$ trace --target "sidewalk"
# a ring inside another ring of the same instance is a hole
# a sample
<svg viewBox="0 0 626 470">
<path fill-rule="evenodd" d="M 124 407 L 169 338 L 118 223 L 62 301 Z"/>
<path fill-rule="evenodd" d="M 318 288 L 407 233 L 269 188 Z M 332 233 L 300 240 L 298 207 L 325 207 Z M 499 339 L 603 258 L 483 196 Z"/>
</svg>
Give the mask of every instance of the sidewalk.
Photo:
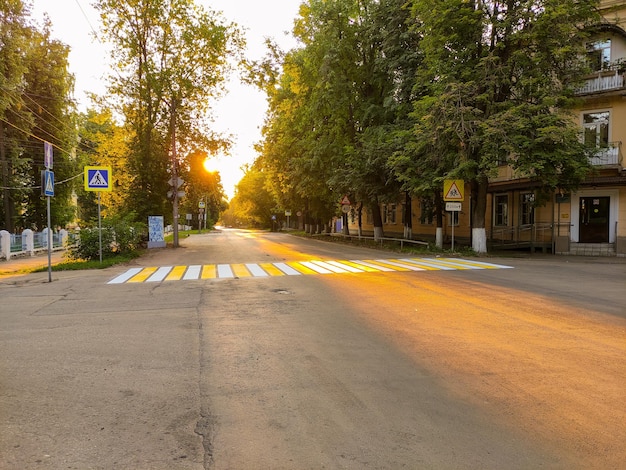
<svg viewBox="0 0 626 470">
<path fill-rule="evenodd" d="M 8 260 L 0 259 L 0 277 L 7 277 L 15 275 L 22 275 L 39 268 L 46 268 L 48 265 L 48 252 L 41 252 L 33 256 L 27 256 L 13 257 Z M 51 256 L 51 261 L 52 265 L 59 264 L 65 260 L 65 250 L 54 251 Z"/>
</svg>

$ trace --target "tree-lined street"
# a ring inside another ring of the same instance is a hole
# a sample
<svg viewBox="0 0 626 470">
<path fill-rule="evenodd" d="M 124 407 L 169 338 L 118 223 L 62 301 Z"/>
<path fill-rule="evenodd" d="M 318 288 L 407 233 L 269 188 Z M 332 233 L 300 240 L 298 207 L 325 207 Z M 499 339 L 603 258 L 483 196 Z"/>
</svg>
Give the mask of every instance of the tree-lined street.
<svg viewBox="0 0 626 470">
<path fill-rule="evenodd" d="M 270 233 L 227 230 L 181 239 L 181 249 L 156 250 L 126 266 L 93 271 L 55 273 L 51 284 L 43 273 L 0 279 L 0 452 L 4 468 L 131 468 L 136 469 L 195 468 L 619 468 L 626 457 L 624 415 L 626 312 L 621 297 L 626 264 L 621 260 L 568 259 L 549 257 L 479 259 L 513 267 L 504 269 L 370 273 L 203 280 L 111 285 L 106 283 L 130 267 L 348 259 L 397 258 L 397 254 Z"/>
</svg>

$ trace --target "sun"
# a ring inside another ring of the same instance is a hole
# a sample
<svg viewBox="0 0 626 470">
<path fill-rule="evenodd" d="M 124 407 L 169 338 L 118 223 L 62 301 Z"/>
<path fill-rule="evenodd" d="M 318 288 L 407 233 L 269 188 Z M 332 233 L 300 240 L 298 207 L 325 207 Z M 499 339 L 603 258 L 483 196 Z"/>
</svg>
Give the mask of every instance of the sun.
<svg viewBox="0 0 626 470">
<path fill-rule="evenodd" d="M 206 171 L 210 173 L 215 173 L 219 171 L 217 167 L 217 162 L 209 158 L 206 158 L 203 162 L 203 166 L 205 170 Z"/>
</svg>

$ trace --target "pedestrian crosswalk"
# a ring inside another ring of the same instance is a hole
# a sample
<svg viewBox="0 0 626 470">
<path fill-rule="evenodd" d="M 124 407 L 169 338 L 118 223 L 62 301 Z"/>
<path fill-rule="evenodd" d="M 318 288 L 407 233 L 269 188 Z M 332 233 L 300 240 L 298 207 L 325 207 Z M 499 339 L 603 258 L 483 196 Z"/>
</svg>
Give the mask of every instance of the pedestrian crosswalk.
<svg viewBox="0 0 626 470">
<path fill-rule="evenodd" d="M 511 266 L 457 258 L 399 258 L 393 259 L 346 260 L 316 260 L 284 262 L 259 263 L 209 264 L 204 265 L 149 267 L 140 267 L 132 268 L 110 280 L 107 284 L 142 283 L 151 283 L 173 281 L 221 279 L 236 279 L 250 277 L 257 277 L 294 276 L 351 273 L 396 272 L 454 270 L 507 269 Z"/>
</svg>

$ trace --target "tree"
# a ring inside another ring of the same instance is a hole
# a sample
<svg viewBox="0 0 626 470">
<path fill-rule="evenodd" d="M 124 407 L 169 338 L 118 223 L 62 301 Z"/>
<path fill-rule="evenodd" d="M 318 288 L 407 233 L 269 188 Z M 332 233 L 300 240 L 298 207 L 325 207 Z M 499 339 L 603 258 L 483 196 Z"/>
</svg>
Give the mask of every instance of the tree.
<svg viewBox="0 0 626 470">
<path fill-rule="evenodd" d="M 127 200 L 127 195 L 130 191 L 132 181 L 128 169 L 128 148 L 129 134 L 128 130 L 114 119 L 112 110 L 102 107 L 98 109 L 90 109 L 80 116 L 79 133 L 79 141 L 77 152 L 81 166 L 88 165 L 96 165 L 109 166 L 111 170 L 111 179 L 112 192 L 100 192 L 102 215 L 107 216 L 121 215 L 129 213 L 132 209 L 126 206 Z M 96 192 L 78 191 L 79 217 L 83 222 L 94 220 L 97 216 L 97 196 Z"/>
<path fill-rule="evenodd" d="M 219 173 L 206 170 L 204 164 L 209 156 L 205 151 L 195 150 L 186 157 L 181 173 L 182 176 L 186 182 L 186 193 L 182 207 L 185 213 L 198 214 L 199 205 L 202 201 L 205 206 L 202 211 L 207 215 L 207 224 L 210 226 L 218 220 L 222 212 L 226 209 L 225 194 L 221 182 Z"/>
<path fill-rule="evenodd" d="M 305 214 L 312 210 L 328 218 L 336 214 L 341 196 L 347 194 L 354 199 L 365 203 L 373 210 L 376 236 L 382 236 L 382 220 L 378 202 L 397 199 L 400 188 L 386 160 L 399 141 L 391 136 L 399 128 L 406 127 L 414 76 L 419 57 L 416 51 L 417 37 L 409 28 L 410 11 L 403 8 L 404 2 L 400 0 L 371 1 L 339 0 L 328 1 L 312 0 L 303 4 L 293 32 L 304 47 L 284 55 L 282 75 L 277 74 L 275 65 L 267 62 L 259 68 L 269 97 L 270 111 L 265 127 L 262 157 L 270 177 L 279 191 L 293 199 L 295 194 L 305 204 Z"/>
<path fill-rule="evenodd" d="M 181 156 L 202 145 L 210 151 L 225 146 L 226 142 L 210 130 L 210 104 L 221 92 L 226 75 L 232 67 L 229 58 L 236 57 L 244 44 L 235 25 L 224 23 L 218 14 L 198 6 L 191 0 L 97 0 L 96 7 L 101 13 L 104 36 L 113 43 L 112 53 L 116 74 L 110 77 L 111 83 L 110 91 L 116 99 L 116 106 L 124 117 L 130 133 L 128 170 L 133 180 L 127 203 L 143 220 L 150 214 L 165 213 L 167 185 L 173 165 L 179 165 L 178 158 L 169 154 L 174 140 Z"/>
<path fill-rule="evenodd" d="M 230 217 L 234 218 L 238 225 L 250 226 L 260 228 L 269 228 L 272 224 L 272 216 L 276 206 L 276 202 L 271 193 L 267 188 L 267 178 L 265 173 L 255 164 L 247 168 L 243 177 L 236 187 L 236 193 L 230 204 Z"/>
<path fill-rule="evenodd" d="M 34 227 L 40 228 L 47 225 L 45 203 L 40 194 L 40 173 L 43 168 L 44 141 L 50 142 L 54 148 L 55 198 L 52 207 L 52 219 L 55 225 L 64 226 L 74 219 L 74 210 L 71 199 L 77 172 L 72 152 L 76 140 L 75 121 L 75 108 L 70 96 L 73 89 L 73 78 L 68 71 L 68 47 L 51 37 L 49 20 L 45 20 L 43 27 L 39 28 L 28 21 L 29 11 L 20 0 L 2 1 L 0 31 L 0 84 L 2 91 L 0 102 L 0 158 L 3 193 L 2 214 L 5 227 L 12 232 L 15 228 Z"/>
<path fill-rule="evenodd" d="M 425 95 L 415 104 L 427 120 L 429 115 L 438 115 L 436 125 L 452 131 L 439 133 L 436 142 L 432 142 L 435 121 L 416 128 L 416 140 L 428 139 L 433 144 L 419 157 L 433 160 L 442 148 L 446 148 L 446 159 L 454 157 L 453 168 L 440 167 L 445 176 L 465 179 L 471 186 L 472 214 L 472 245 L 476 252 L 486 252 L 485 218 L 489 178 L 500 163 L 507 160 L 519 174 L 528 178 L 536 185 L 540 195 L 561 188 L 574 188 L 586 175 L 588 165 L 584 149 L 578 137 L 578 128 L 568 111 L 571 106 L 575 88 L 586 69 L 583 60 L 584 26 L 596 20 L 596 0 L 424 0 L 414 2 L 413 11 L 421 23 L 422 45 L 426 65 L 418 79 L 427 85 Z"/>
</svg>

